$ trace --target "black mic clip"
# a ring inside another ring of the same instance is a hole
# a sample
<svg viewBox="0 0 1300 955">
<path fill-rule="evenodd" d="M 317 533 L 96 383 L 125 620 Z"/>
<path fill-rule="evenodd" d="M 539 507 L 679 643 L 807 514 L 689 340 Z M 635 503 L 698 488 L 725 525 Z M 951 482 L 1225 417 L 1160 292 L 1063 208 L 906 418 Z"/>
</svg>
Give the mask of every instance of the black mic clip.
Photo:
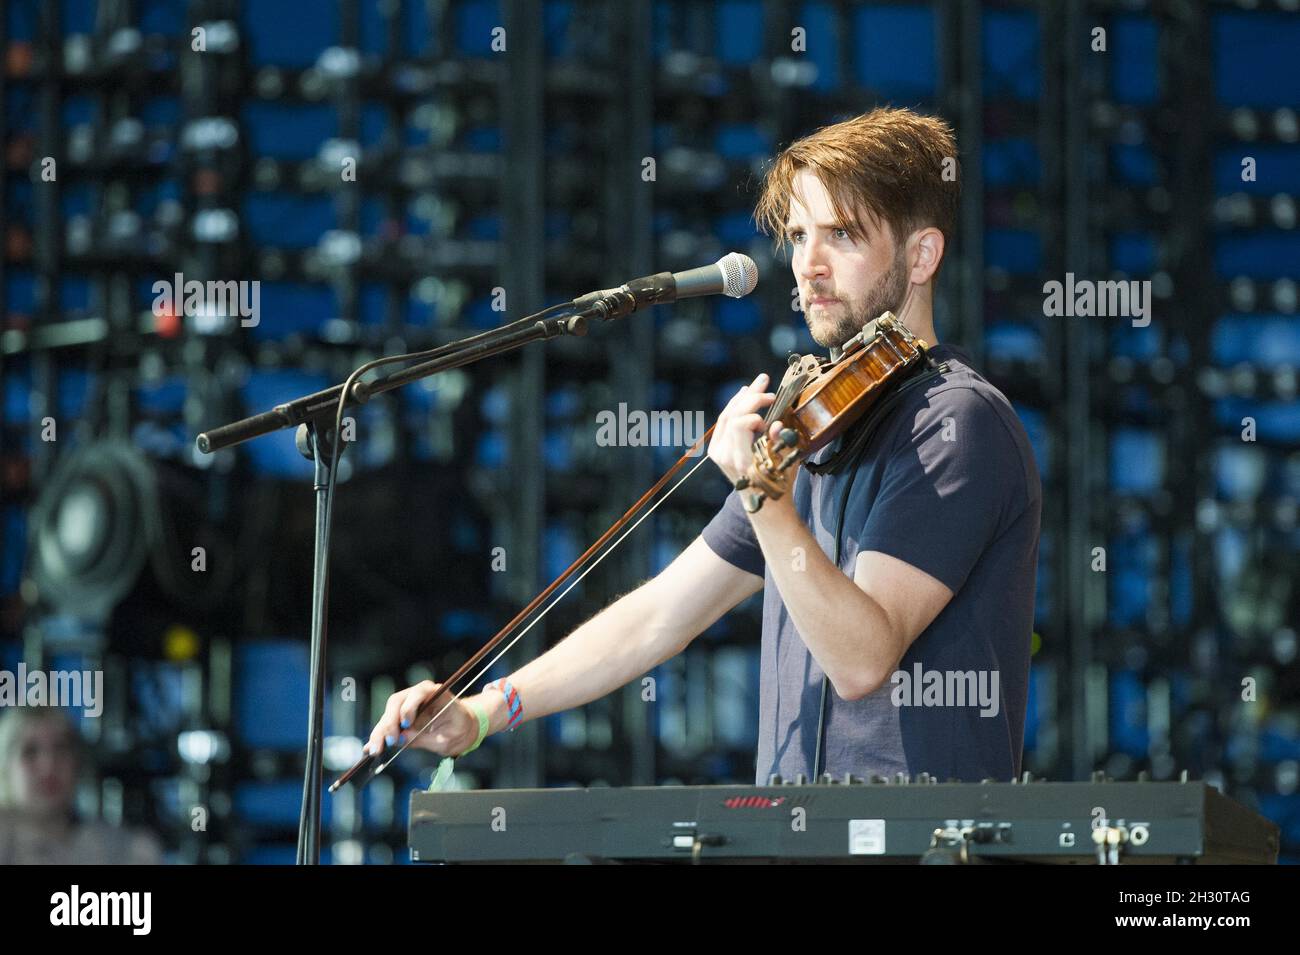
<svg viewBox="0 0 1300 955">
<path fill-rule="evenodd" d="M 579 314 L 597 318 L 606 321 L 628 315 L 644 307 L 676 300 L 676 281 L 672 272 L 663 272 L 635 279 L 619 287 L 586 294 L 573 301 L 581 310 Z"/>
</svg>

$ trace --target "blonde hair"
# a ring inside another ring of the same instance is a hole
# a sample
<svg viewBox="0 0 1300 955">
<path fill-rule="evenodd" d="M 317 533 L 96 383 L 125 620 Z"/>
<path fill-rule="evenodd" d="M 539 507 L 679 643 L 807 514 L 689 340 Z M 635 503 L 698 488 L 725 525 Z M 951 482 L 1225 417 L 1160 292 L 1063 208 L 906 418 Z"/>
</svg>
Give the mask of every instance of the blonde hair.
<svg viewBox="0 0 1300 955">
<path fill-rule="evenodd" d="M 805 168 L 814 173 L 828 192 L 839 225 L 860 241 L 864 236 L 859 210 L 890 226 L 896 242 L 901 243 L 916 229 L 932 225 L 943 233 L 946 248 L 952 246 L 960 200 L 960 172 L 953 130 L 945 121 L 899 108 L 878 108 L 854 118 L 821 128 L 789 145 L 778 154 L 766 170 L 754 216 L 758 229 L 773 237 L 778 248 L 783 244 L 796 173 Z"/>
<path fill-rule="evenodd" d="M 28 728 L 44 722 L 55 721 L 67 729 L 80 765 L 81 760 L 80 737 L 75 731 L 65 712 L 61 708 L 41 707 L 8 707 L 0 711 L 0 809 L 17 807 L 17 793 L 15 789 L 13 769 L 24 734 Z"/>
</svg>

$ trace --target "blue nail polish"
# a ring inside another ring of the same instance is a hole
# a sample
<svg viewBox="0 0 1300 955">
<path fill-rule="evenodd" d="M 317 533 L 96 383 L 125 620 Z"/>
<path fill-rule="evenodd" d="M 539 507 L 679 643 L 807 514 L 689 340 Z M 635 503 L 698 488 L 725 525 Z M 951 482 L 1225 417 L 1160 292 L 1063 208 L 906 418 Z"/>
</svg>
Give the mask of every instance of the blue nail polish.
<svg viewBox="0 0 1300 955">
<path fill-rule="evenodd" d="M 396 742 L 396 738 L 391 735 L 386 735 L 385 738 L 386 744 L 390 746 L 394 745 Z"/>
<path fill-rule="evenodd" d="M 408 729 L 410 726 L 410 719 L 403 719 L 400 724 L 402 729 Z"/>
</svg>

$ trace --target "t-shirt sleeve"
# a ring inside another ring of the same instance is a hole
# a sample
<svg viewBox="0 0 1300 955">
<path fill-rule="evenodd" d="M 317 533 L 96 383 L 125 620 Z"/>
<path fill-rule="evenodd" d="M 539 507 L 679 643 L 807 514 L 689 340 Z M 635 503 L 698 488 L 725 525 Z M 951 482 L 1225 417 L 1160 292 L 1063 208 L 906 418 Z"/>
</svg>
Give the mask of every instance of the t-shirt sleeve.
<svg viewBox="0 0 1300 955">
<path fill-rule="evenodd" d="M 733 491 L 727 497 L 723 505 L 704 529 L 702 535 L 706 543 L 715 554 L 738 568 L 759 576 L 764 576 L 765 561 L 748 516 L 744 510 L 738 493 Z"/>
<path fill-rule="evenodd" d="M 961 588 L 984 550 L 997 536 L 1016 496 L 1022 494 L 1023 478 L 1019 453 L 998 411 L 984 397 L 969 389 L 951 389 L 915 415 L 909 435 L 905 429 L 895 443 L 859 543 L 859 551 L 878 551 L 900 559 L 939 580 L 955 593 Z"/>
</svg>

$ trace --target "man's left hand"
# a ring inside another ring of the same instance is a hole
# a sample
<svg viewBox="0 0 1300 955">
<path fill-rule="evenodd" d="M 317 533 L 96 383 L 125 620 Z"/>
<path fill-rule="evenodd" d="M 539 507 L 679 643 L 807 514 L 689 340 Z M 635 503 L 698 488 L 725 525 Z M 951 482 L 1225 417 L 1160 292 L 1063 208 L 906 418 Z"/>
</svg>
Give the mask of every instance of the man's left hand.
<svg viewBox="0 0 1300 955">
<path fill-rule="evenodd" d="M 769 406 L 775 399 L 775 394 L 763 391 L 768 382 L 767 373 L 760 373 L 750 385 L 741 389 L 728 403 L 717 420 L 708 448 L 708 455 L 732 484 L 749 471 L 753 458 L 753 442 L 764 429 L 764 420 L 760 410 Z M 781 430 L 779 423 L 774 422 L 770 432 L 773 436 Z"/>
</svg>

